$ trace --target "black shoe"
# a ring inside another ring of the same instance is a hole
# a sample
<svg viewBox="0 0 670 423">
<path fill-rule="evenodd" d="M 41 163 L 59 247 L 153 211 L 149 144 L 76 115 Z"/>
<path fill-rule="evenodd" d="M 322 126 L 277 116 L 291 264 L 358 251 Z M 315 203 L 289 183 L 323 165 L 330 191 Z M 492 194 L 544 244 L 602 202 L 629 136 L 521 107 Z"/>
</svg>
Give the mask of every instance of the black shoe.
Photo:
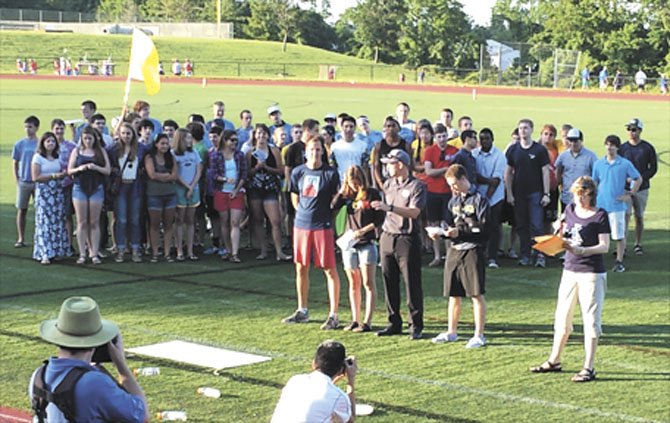
<svg viewBox="0 0 670 423">
<path fill-rule="evenodd" d="M 388 336 L 397 335 L 401 334 L 401 329 L 391 326 L 387 326 L 387 327 L 381 330 L 376 333 L 377 336 Z"/>
<path fill-rule="evenodd" d="M 420 331 L 411 331 L 409 335 L 409 339 L 412 340 L 418 340 L 422 338 L 422 332 Z"/>
</svg>

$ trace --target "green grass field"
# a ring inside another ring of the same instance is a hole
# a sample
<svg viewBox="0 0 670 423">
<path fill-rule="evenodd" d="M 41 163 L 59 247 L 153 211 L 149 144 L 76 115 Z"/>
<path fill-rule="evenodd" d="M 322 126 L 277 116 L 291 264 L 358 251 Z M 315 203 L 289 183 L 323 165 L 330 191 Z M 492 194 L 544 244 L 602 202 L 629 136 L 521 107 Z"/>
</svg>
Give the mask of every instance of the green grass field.
<svg viewBox="0 0 670 423">
<path fill-rule="evenodd" d="M 99 301 L 104 316 L 120 324 L 127 347 L 178 339 L 271 356 L 271 362 L 225 370 L 220 375 L 195 367 L 131 356 L 130 366 L 160 365 L 161 376 L 140 379 L 153 411 L 187 409 L 189 421 L 268 422 L 284 382 L 294 373 L 307 372 L 316 344 L 329 337 L 342 341 L 359 362 L 358 401 L 375 405 L 375 413 L 359 421 L 380 422 L 517 422 L 536 421 L 631 422 L 670 421 L 670 272 L 669 205 L 670 179 L 666 162 L 670 145 L 670 104 L 666 102 L 572 99 L 480 95 L 475 102 L 469 95 L 346 88 L 277 87 L 165 84 L 159 94 L 151 99 L 153 116 L 182 122 L 194 111 L 209 116 L 213 100 L 224 99 L 230 120 L 243 108 L 251 108 L 258 123 L 266 120 L 264 110 L 270 103 L 279 102 L 289 123 L 331 112 L 367 113 L 376 128 L 399 100 L 411 104 L 411 117 L 436 119 L 443 106 L 473 117 L 476 128 L 492 127 L 498 145 L 505 145 L 518 118 L 531 117 L 536 124 L 569 122 L 585 131 L 586 146 L 603 156 L 602 139 L 612 132 L 624 137 L 624 122 L 640 116 L 646 126 L 642 137 L 653 142 L 662 161 L 654 179 L 647 213 L 644 257 L 628 257 L 626 274 L 608 274 L 608 290 L 603 318 L 604 332 L 596 359 L 597 383 L 574 385 L 568 378 L 580 368 L 583 357 L 579 318 L 563 359 L 564 374 L 532 375 L 526 369 L 543 361 L 551 348 L 553 313 L 560 269 L 553 259 L 547 269 L 519 269 L 511 260 L 503 260 L 501 269 L 487 273 L 488 324 L 486 334 L 491 345 L 481 350 L 464 350 L 464 342 L 435 346 L 427 339 L 413 343 L 404 337 L 378 338 L 370 334 L 319 331 L 319 325 L 328 313 L 323 274 L 312 272 L 310 311 L 314 323 L 294 327 L 279 322 L 295 308 L 294 275 L 292 265 L 254 262 L 254 251 L 243 251 L 244 264 L 234 265 L 208 257 L 195 264 L 113 264 L 109 259 L 101 266 L 77 267 L 71 259 L 44 268 L 31 260 L 31 249 L 14 250 L 14 186 L 10 171 L 11 145 L 22 136 L 22 120 L 31 113 L 41 117 L 44 131 L 53 117 L 78 118 L 80 101 L 93 97 L 108 119 L 119 111 L 123 88 L 122 82 L 26 81 L 0 79 L 0 269 L 0 334 L 3 356 L 0 366 L 0 405 L 29 410 L 26 388 L 31 371 L 55 349 L 38 338 L 38 322 L 56 316 L 62 299 L 71 295 L 91 295 Z M 426 338 L 444 330 L 446 324 L 446 300 L 441 297 L 443 271 L 424 267 Z M 467 339 L 472 330 L 471 307 L 465 301 L 459 334 Z M 216 401 L 194 395 L 199 386 L 218 387 L 224 395 Z M 379 298 L 375 321 L 377 327 L 384 325 L 382 282 L 377 274 Z M 343 322 L 350 317 L 344 288 L 340 311 Z M 142 86 L 134 83 L 131 99 L 146 98 Z"/>
</svg>

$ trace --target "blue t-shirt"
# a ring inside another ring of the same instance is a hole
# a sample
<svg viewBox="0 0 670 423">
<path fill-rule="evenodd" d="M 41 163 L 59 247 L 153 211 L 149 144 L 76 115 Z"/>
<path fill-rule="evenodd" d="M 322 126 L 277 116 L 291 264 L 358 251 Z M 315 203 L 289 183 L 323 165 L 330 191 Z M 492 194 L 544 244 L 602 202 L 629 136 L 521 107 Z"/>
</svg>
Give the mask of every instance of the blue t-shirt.
<svg viewBox="0 0 670 423">
<path fill-rule="evenodd" d="M 44 376 L 47 390 L 53 391 L 63 380 L 73 367 L 82 367 L 92 369 L 82 376 L 76 384 L 74 390 L 76 422 L 97 423 L 117 421 L 130 422 L 143 422 L 145 417 L 145 405 L 139 396 L 131 394 L 120 388 L 113 378 L 87 363 L 77 359 L 59 358 L 51 357 Z M 53 423 L 67 422 L 60 411 L 54 404 L 50 403 L 47 408 L 48 422 Z M 33 378 L 29 386 L 29 394 L 32 398 L 32 392 Z"/>
<path fill-rule="evenodd" d="M 197 171 L 197 166 L 201 163 L 201 159 L 199 154 L 195 151 L 185 151 L 184 154 L 180 155 L 175 154 L 174 151 L 172 153 L 174 158 L 178 165 L 178 173 L 181 178 L 185 181 L 190 184 L 194 179 L 196 175 Z"/>
<path fill-rule="evenodd" d="M 12 152 L 12 159 L 18 162 L 19 165 L 18 174 L 20 182 L 27 182 L 29 183 L 33 182 L 31 172 L 31 165 L 33 156 L 36 150 L 38 141 L 25 138 L 18 141 L 14 146 Z"/>
<path fill-rule="evenodd" d="M 605 209 L 608 213 L 612 212 L 627 211 L 627 203 L 616 199 L 623 194 L 627 186 L 627 178 L 634 180 L 641 177 L 641 175 L 630 161 L 618 155 L 615 160 L 611 164 L 606 156 L 595 162 L 592 173 L 592 177 L 598 185 L 597 196 L 597 206 Z"/>
<path fill-rule="evenodd" d="M 513 193 L 515 197 L 526 197 L 531 194 L 538 192 L 543 193 L 543 183 L 542 168 L 550 163 L 547 149 L 538 143 L 533 141 L 529 148 L 523 148 L 519 142 L 512 145 L 507 149 L 506 156 L 508 165 L 514 169 L 513 188 Z"/>
<path fill-rule="evenodd" d="M 565 211 L 565 226 L 563 235 L 567 239 L 575 246 L 586 247 L 598 245 L 600 234 L 610 234 L 610 229 L 609 221 L 606 210 L 599 208 L 594 215 L 587 218 L 581 218 L 575 214 L 575 204 L 570 204 Z M 586 256 L 579 256 L 567 251 L 564 263 L 564 269 L 575 272 L 584 273 L 605 273 L 603 254 L 598 254 Z"/>
<path fill-rule="evenodd" d="M 340 188 L 339 176 L 336 170 L 328 165 L 324 164 L 320 169 L 310 169 L 305 165 L 301 165 L 292 170 L 291 177 L 291 192 L 299 195 L 299 200 L 294 222 L 294 227 L 302 229 L 327 229 L 332 227 L 333 219 L 333 213 L 331 207 L 331 201 Z"/>
<path fill-rule="evenodd" d="M 369 151 L 373 149 L 375 145 L 383 139 L 383 135 L 380 131 L 373 130 L 372 129 L 368 135 L 361 133 L 356 133 L 355 138 L 360 139 L 364 141 L 368 144 L 368 149 Z"/>
</svg>

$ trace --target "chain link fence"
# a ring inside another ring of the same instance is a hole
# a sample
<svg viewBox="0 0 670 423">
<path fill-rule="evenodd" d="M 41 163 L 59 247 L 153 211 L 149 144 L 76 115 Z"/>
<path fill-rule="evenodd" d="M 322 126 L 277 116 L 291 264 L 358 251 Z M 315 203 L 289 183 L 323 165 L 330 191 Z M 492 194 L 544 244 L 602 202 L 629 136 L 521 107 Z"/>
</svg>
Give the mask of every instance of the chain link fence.
<svg viewBox="0 0 670 423">
<path fill-rule="evenodd" d="M 84 13 L 65 11 L 44 10 L 24 9 L 0 8 L 0 21 L 35 22 L 66 22 L 87 23 L 96 22 L 97 18 L 95 14 L 89 13 Z"/>
</svg>

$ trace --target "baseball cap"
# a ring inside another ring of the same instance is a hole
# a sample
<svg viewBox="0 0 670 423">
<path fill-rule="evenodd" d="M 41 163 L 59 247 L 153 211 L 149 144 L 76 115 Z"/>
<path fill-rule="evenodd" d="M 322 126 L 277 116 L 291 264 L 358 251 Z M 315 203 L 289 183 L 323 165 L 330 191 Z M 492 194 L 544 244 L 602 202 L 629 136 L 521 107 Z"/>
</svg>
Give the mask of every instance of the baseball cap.
<svg viewBox="0 0 670 423">
<path fill-rule="evenodd" d="M 337 118 L 335 114 L 333 113 L 329 113 L 324 116 L 324 121 L 329 120 L 337 120 Z"/>
<path fill-rule="evenodd" d="M 643 124 L 641 120 L 637 118 L 633 118 L 635 119 L 631 119 L 625 126 L 626 127 L 635 127 L 641 129 L 643 129 Z"/>
<path fill-rule="evenodd" d="M 381 158 L 380 161 L 385 164 L 392 163 L 397 163 L 398 161 L 402 162 L 405 166 L 409 166 L 410 162 L 410 157 L 407 152 L 401 149 L 393 149 L 388 153 L 386 157 Z"/>
<path fill-rule="evenodd" d="M 575 140 L 582 139 L 582 133 L 579 129 L 575 128 L 571 128 L 566 135 L 567 140 Z"/>
<path fill-rule="evenodd" d="M 277 112 L 281 112 L 281 111 L 278 105 L 274 105 L 267 108 L 267 114 L 270 115 Z"/>
</svg>

